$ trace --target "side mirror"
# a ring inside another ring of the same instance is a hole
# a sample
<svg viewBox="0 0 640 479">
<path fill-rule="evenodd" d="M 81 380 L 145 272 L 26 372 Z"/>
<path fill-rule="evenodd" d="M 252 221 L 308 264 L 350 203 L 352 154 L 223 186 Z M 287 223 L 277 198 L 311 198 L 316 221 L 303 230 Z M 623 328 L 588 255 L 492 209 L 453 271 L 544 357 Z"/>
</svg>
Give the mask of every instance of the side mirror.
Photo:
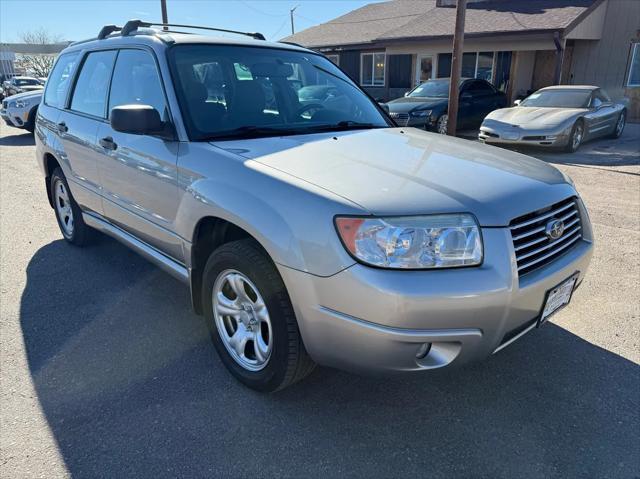
<svg viewBox="0 0 640 479">
<path fill-rule="evenodd" d="M 116 131 L 125 133 L 141 135 L 155 135 L 164 136 L 167 132 L 167 125 L 161 120 L 159 112 L 150 105 L 133 104 L 114 107 L 111 111 L 110 120 L 111 127 Z"/>
<path fill-rule="evenodd" d="M 520 99 L 516 99 L 516 101 L 515 99 L 513 103 L 514 105 L 515 106 L 519 106 L 521 104 L 522 100 Z"/>
</svg>

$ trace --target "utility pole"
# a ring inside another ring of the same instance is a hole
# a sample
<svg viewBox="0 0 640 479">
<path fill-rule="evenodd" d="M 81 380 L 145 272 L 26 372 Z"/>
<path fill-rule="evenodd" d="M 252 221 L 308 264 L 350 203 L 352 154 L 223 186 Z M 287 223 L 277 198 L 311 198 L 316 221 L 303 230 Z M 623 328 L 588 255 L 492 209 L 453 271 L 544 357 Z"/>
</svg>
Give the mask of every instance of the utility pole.
<svg viewBox="0 0 640 479">
<path fill-rule="evenodd" d="M 167 8 L 166 4 L 166 0 L 160 0 L 161 4 L 162 22 L 162 23 L 167 24 L 168 22 Z M 162 30 L 168 30 L 168 26 L 164 26 Z"/>
<path fill-rule="evenodd" d="M 294 11 L 301 5 L 298 5 L 290 9 L 290 16 L 291 28 L 291 32 L 292 36 L 295 32 L 294 25 Z"/>
<path fill-rule="evenodd" d="M 465 16 L 467 0 L 457 0 L 455 30 L 453 40 L 453 47 L 450 82 L 447 133 L 451 137 L 456 135 L 459 98 L 459 87 L 463 54 Z"/>
</svg>

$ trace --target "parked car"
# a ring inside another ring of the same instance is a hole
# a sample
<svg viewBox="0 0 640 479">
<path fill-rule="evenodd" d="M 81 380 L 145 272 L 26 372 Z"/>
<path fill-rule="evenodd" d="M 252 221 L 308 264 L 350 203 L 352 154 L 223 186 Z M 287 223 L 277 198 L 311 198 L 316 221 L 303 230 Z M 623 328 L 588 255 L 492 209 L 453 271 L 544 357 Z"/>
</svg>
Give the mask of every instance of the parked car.
<svg viewBox="0 0 640 479">
<path fill-rule="evenodd" d="M 2 107 L 0 110 L 0 116 L 8 126 L 25 129 L 30 132 L 34 132 L 37 111 L 43 95 L 42 90 L 38 90 L 10 96 L 2 101 Z"/>
<path fill-rule="evenodd" d="M 308 375 L 315 363 L 360 372 L 427 371 L 488 357 L 544 323 L 567 302 L 586 274 L 592 252 L 593 236 L 587 211 L 570 179 L 552 166 L 526 156 L 462 140 L 393 126 L 386 115 L 347 75 L 322 55 L 295 45 L 265 42 L 259 34 L 247 34 L 255 40 L 207 37 L 147 29 L 151 24 L 131 20 L 123 28 L 105 27 L 97 39 L 71 45 L 61 53 L 49 78 L 36 123 L 37 160 L 45 178 L 49 200 L 64 238 L 73 245 L 85 245 L 95 229 L 115 237 L 188 285 L 194 310 L 203 315 L 222 362 L 239 381 L 257 390 L 274 392 Z M 332 85 L 343 101 L 302 106 L 289 80 L 294 77 L 307 86 Z M 202 65 L 215 65 L 224 77 L 224 101 L 212 100 L 199 75 Z"/>
<path fill-rule="evenodd" d="M 626 105 L 614 102 L 602 88 L 591 86 L 566 85 L 548 87 L 537 91 L 521 101 L 516 100 L 516 106 L 495 111 L 489 114 L 482 123 L 479 134 L 479 139 L 484 142 L 506 145 L 521 145 L 562 148 L 568 152 L 575 152 L 584 141 L 604 136 L 615 138 L 621 137 L 626 121 Z"/>
<path fill-rule="evenodd" d="M 388 102 L 389 112 L 398 125 L 422 128 L 446 134 L 448 119 L 448 102 L 450 79 L 429 80 L 420 84 L 401 98 Z M 458 130 L 471 129 L 477 128 L 488 113 L 498 108 L 504 108 L 507 104 L 506 96 L 485 80 L 465 78 L 461 80 L 459 89 L 460 93 L 457 126 Z"/>
<path fill-rule="evenodd" d="M 43 86 L 37 78 L 21 76 L 16 76 L 9 80 L 6 96 L 9 96 L 21 93 L 37 90 L 42 90 Z"/>
<path fill-rule="evenodd" d="M 4 99 L 4 89 L 1 85 L 0 88 L 0 101 Z"/>
</svg>

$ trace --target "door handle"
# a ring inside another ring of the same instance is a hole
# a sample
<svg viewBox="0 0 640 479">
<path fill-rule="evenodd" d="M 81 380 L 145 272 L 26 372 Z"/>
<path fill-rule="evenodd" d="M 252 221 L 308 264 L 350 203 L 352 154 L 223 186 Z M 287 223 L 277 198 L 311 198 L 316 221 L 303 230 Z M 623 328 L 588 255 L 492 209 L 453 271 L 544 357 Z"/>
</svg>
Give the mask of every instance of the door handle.
<svg viewBox="0 0 640 479">
<path fill-rule="evenodd" d="M 57 123 L 57 128 L 59 132 L 64 133 L 68 132 L 68 128 L 65 122 L 64 121 Z"/>
<path fill-rule="evenodd" d="M 112 137 L 108 136 L 99 140 L 99 144 L 104 148 L 110 150 L 115 150 L 117 149 L 117 145 L 114 141 Z"/>
</svg>

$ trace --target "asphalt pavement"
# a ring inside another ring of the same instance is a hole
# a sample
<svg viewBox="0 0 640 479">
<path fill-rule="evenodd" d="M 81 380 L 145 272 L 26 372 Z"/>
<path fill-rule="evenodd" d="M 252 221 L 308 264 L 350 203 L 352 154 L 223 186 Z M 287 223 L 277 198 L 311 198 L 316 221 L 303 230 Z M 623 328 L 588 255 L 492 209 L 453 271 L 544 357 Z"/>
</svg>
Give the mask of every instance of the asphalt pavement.
<svg viewBox="0 0 640 479">
<path fill-rule="evenodd" d="M 388 378 L 361 377 L 321 367 L 303 382 L 277 394 L 262 395 L 244 388 L 227 373 L 210 343 L 203 320 L 190 312 L 187 288 L 112 239 L 102 237 L 92 246 L 80 250 L 63 242 L 34 159 L 33 137 L 3 125 L 0 129 L 0 476 L 8 478 L 65 477 L 344 477 L 558 477 L 638 478 L 640 469 L 640 125 L 629 125 L 621 142 L 604 141 L 587 144 L 575 155 L 529 152 L 556 164 L 573 178 L 590 211 L 596 237 L 596 250 L 589 274 L 569 305 L 547 324 L 486 361 L 453 370 Z"/>
</svg>

